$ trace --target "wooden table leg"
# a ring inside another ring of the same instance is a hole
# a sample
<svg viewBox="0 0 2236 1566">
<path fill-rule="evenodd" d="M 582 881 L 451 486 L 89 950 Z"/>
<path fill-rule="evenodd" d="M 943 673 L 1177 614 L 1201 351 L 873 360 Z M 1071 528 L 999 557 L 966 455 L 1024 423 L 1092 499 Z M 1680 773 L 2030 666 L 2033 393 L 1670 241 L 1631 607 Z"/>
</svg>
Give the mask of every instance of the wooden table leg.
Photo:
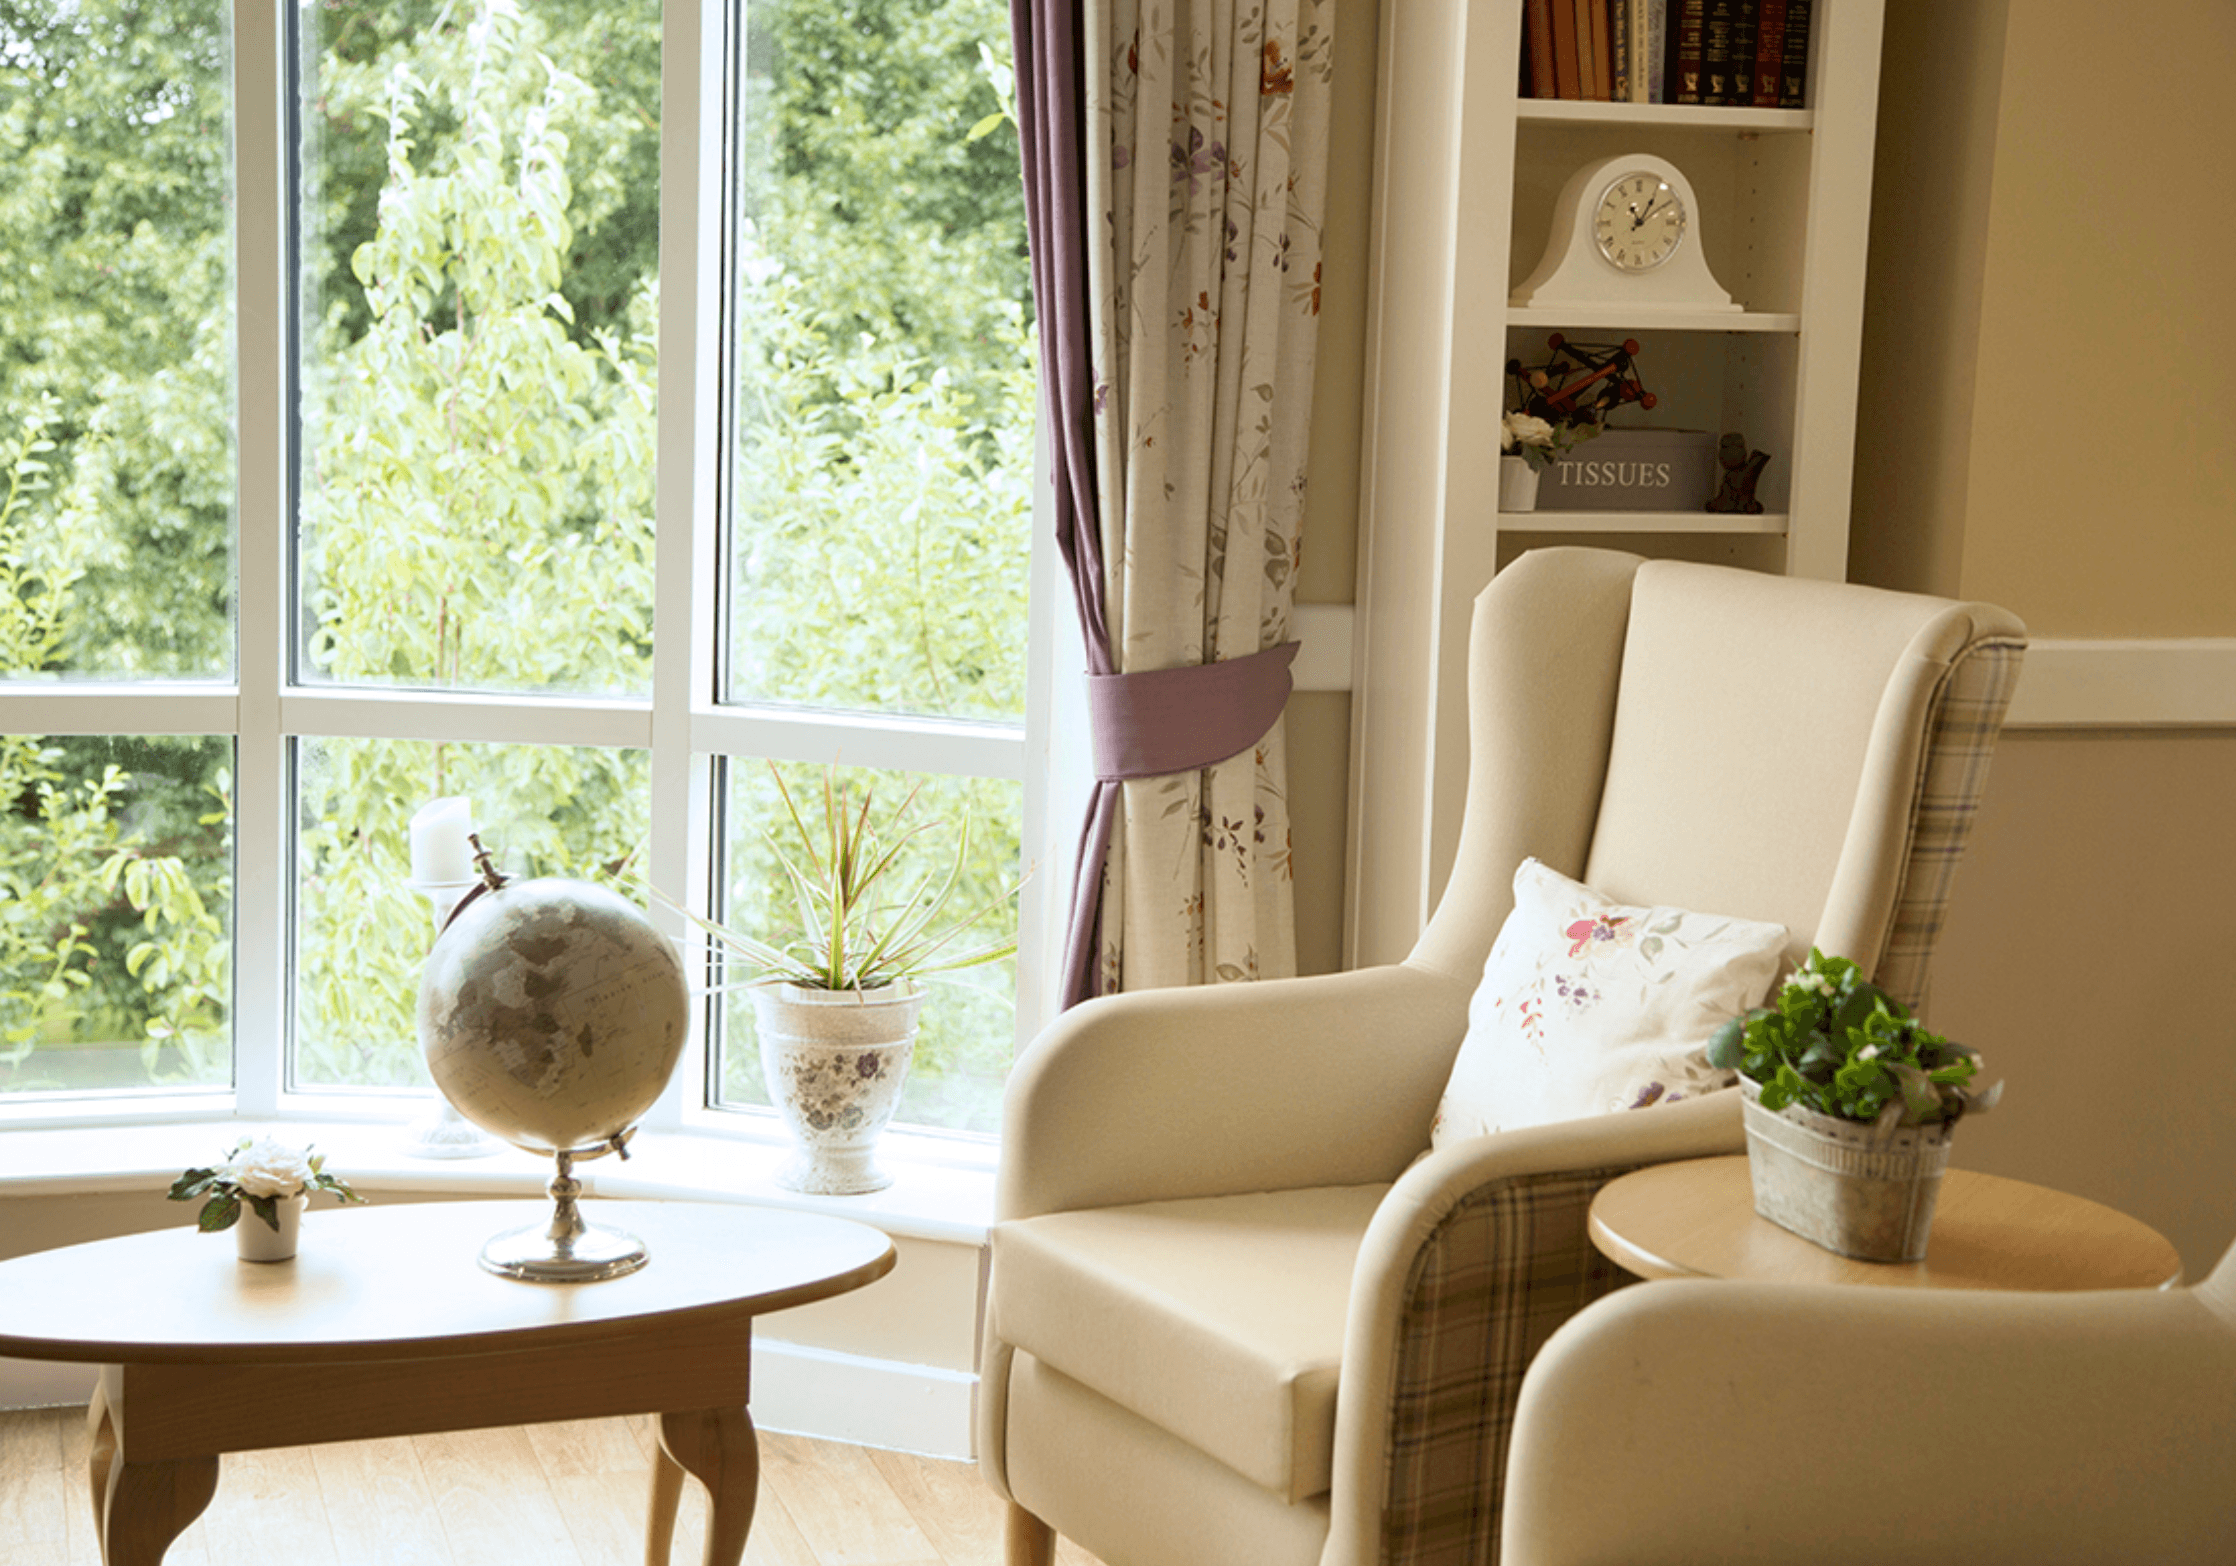
<svg viewBox="0 0 2236 1566">
<path fill-rule="evenodd" d="M 745 1408 L 739 1407 L 661 1414 L 657 1431 L 659 1452 L 679 1471 L 670 1483 L 679 1490 L 682 1471 L 694 1475 L 708 1488 L 711 1504 L 703 1566 L 740 1566 L 755 1507 L 759 1467 L 756 1434 Z M 664 1464 L 655 1458 L 654 1513 L 649 1536 L 654 1539 L 672 1531 L 674 1500 L 669 1498 L 665 1523 L 660 1516 Z M 648 1560 L 648 1566 L 664 1566 L 664 1560 Z"/>
<path fill-rule="evenodd" d="M 220 1460 L 213 1456 L 146 1462 L 110 1460 L 106 1495 L 100 1526 L 104 1566 L 158 1566 L 169 1545 L 205 1510 L 216 1489 Z"/>
<path fill-rule="evenodd" d="M 90 1439 L 89 1484 L 97 1547 L 105 1550 L 105 1521 L 111 1471 L 114 1461 L 117 1436 L 104 1385 L 97 1381 L 88 1406 L 88 1427 Z"/>
<path fill-rule="evenodd" d="M 655 1438 L 646 1555 L 647 1566 L 670 1566 L 674 1529 L 680 1504 L 684 1471 L 669 1455 L 663 1442 Z"/>
</svg>

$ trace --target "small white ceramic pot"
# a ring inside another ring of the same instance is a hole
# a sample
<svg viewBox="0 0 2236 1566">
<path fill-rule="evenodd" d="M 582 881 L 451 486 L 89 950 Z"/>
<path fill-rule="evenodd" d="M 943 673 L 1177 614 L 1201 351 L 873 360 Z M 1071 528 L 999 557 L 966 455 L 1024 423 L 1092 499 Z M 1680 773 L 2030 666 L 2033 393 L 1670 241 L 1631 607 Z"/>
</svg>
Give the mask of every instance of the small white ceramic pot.
<svg viewBox="0 0 2236 1566">
<path fill-rule="evenodd" d="M 1500 482 L 1499 511 L 1511 513 L 1526 513 L 1536 510 L 1540 471 L 1521 456 L 1501 456 L 1499 460 L 1499 476 Z"/>
<path fill-rule="evenodd" d="M 307 1195 L 276 1200 L 277 1230 L 266 1224 L 251 1205 L 244 1200 L 241 1213 L 233 1226 L 241 1261 L 274 1262 L 292 1259 L 297 1253 L 302 1215 L 307 1203 Z"/>
</svg>

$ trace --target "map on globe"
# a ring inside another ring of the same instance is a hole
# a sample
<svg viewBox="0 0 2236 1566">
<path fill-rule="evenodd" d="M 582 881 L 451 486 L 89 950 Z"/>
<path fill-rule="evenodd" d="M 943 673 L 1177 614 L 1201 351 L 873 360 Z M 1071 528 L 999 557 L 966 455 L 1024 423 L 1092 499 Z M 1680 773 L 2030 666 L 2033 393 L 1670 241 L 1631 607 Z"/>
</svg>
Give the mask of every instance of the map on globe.
<svg viewBox="0 0 2236 1566">
<path fill-rule="evenodd" d="M 690 1015 L 688 990 L 674 946 L 641 909 L 609 890 L 582 882 L 550 878 L 510 882 L 465 904 L 437 941 L 423 974 L 417 1012 L 422 1049 L 437 1086 L 462 1115 L 492 1134 L 534 1153 L 573 1151 L 608 1141 L 635 1123 L 660 1095 L 681 1053 Z"/>
</svg>

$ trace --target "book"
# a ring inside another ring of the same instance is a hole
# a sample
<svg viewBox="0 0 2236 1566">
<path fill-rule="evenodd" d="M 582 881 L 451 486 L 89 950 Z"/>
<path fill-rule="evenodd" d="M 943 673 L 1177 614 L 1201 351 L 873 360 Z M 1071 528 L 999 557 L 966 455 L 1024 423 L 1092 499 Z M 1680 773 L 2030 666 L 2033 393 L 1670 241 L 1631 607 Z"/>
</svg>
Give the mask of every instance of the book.
<svg viewBox="0 0 2236 1566">
<path fill-rule="evenodd" d="M 1528 65 L 1528 93 L 1534 98 L 1554 98 L 1559 96 L 1554 51 L 1551 11 L 1553 0 L 1527 0 L 1524 24 L 1524 52 Z M 1775 88 L 1775 70 L 1772 71 L 1772 83 Z"/>
<path fill-rule="evenodd" d="M 1573 0 L 1550 0 L 1557 87 L 1556 96 L 1563 99 L 1582 99 L 1580 64 Z"/>
<path fill-rule="evenodd" d="M 1779 102 L 1779 81 L 1783 60 L 1788 0 L 1760 0 L 1751 102 L 1752 107 L 1775 108 Z"/>
<path fill-rule="evenodd" d="M 1732 30 L 1729 57 L 1729 71 L 1724 102 L 1744 106 L 1751 105 L 1759 12 L 1759 0 L 1736 0 L 1736 13 Z"/>
<path fill-rule="evenodd" d="M 1591 0 L 1596 54 L 1599 101 L 1610 101 L 1614 98 L 1611 12 L 1616 0 Z"/>
<path fill-rule="evenodd" d="M 1737 18 L 1738 0 L 1707 0 L 1702 27 L 1701 60 L 1702 85 L 1699 101 L 1705 105 L 1721 105 L 1730 103 L 1730 73 L 1733 37 Z"/>
<path fill-rule="evenodd" d="M 1628 0 L 1631 13 L 1630 31 L 1632 63 L 1631 74 L 1631 101 L 1644 104 L 1665 103 L 1665 62 L 1666 50 L 1665 24 L 1667 0 Z"/>
<path fill-rule="evenodd" d="M 1806 107 L 1806 84 L 1810 29 L 1813 0 L 1787 0 L 1786 27 L 1778 107 L 1798 109 Z"/>
<path fill-rule="evenodd" d="M 1706 0 L 1669 0 L 1670 13 L 1669 64 L 1670 90 L 1668 101 L 1680 104 L 1699 104 L 1703 102 L 1702 58 Z"/>
<path fill-rule="evenodd" d="M 1613 102 L 1632 102 L 1632 51 L 1630 31 L 1631 0 L 1609 0 L 1610 70 L 1610 97 Z"/>
<path fill-rule="evenodd" d="M 1600 0 L 1572 0 L 1576 22 L 1582 90 L 1580 96 L 1586 100 L 1603 101 L 1606 96 L 1604 79 L 1601 73 L 1601 57 L 1596 23 L 1602 14 Z"/>
</svg>

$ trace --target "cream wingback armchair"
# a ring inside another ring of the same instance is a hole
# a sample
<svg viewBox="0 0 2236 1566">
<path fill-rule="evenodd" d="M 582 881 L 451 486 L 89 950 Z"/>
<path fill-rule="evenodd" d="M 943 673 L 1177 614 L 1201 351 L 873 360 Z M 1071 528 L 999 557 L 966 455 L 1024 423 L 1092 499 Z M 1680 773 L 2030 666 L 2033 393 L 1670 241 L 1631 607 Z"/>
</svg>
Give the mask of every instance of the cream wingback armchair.
<svg viewBox="0 0 2236 1566">
<path fill-rule="evenodd" d="M 1895 995 L 1914 1001 L 2023 643 L 2023 627 L 1995 608 L 1585 549 L 1527 553 L 1480 596 L 1471 640 L 1471 769 L 1465 818 L 1447 893 L 1404 964 L 1307 979 L 1115 996 L 1071 1010 L 1020 1058 L 1007 1093 L 980 1388 L 979 1451 L 986 1479 L 1008 1499 L 1011 1566 L 1048 1562 L 1057 1530 L 1115 1566 L 1286 1566 L 1493 1561 L 1513 1401 L 1534 1351 L 1563 1321 L 1628 1279 L 1590 1250 L 1584 1214 L 1596 1189 L 1628 1168 L 1743 1148 L 1736 1093 L 1461 1142 L 1422 1157 L 1479 978 L 1526 855 L 1618 899 L 1780 922 L 1798 958 L 1813 942 L 1862 962 Z"/>
<path fill-rule="evenodd" d="M 2183 1566 L 2236 1561 L 2236 1248 L 2204 1281 L 2187 1289 L 2056 1294 L 1935 1292 L 1687 1281 L 1651 1284 L 1593 1306 L 1553 1338 L 1525 1380 L 1515 1431 L 1504 1529 L 1506 1566 L 1809 1563 L 1813 1566 Z"/>
</svg>

